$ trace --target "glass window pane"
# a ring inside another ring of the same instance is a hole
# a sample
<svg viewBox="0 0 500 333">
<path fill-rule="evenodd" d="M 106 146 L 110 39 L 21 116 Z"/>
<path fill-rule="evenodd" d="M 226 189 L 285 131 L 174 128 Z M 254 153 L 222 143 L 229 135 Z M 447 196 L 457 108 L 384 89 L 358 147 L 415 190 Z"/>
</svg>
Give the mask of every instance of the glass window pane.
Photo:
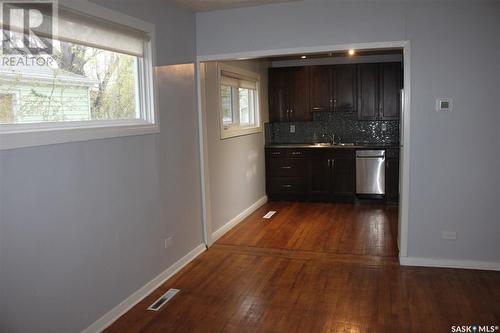
<svg viewBox="0 0 500 333">
<path fill-rule="evenodd" d="M 230 86 L 222 85 L 221 88 L 221 101 L 223 120 L 223 124 L 225 125 L 229 125 L 233 123 L 233 119 L 232 104 L 233 106 L 232 90 Z"/>
<path fill-rule="evenodd" d="M 246 125 L 250 124 L 251 123 L 250 112 L 251 114 L 250 105 L 250 90 L 248 89 L 243 88 L 239 88 L 239 101 L 240 123 Z"/>
<path fill-rule="evenodd" d="M 11 94 L 0 93 L 0 123 L 13 123 L 14 121 L 14 96 L 15 95 Z"/>
<path fill-rule="evenodd" d="M 3 62 L 0 68 L 0 95 L 14 95 L 15 102 L 11 102 L 1 99 L 0 124 L 56 122 L 73 121 L 134 119 L 141 118 L 139 98 L 138 57 L 67 42 L 53 40 L 54 53 L 52 56 L 42 55 L 29 58 L 18 57 L 18 61 L 7 63 Z M 4 109 L 10 103 L 13 107 L 13 116 L 7 117 Z"/>
</svg>

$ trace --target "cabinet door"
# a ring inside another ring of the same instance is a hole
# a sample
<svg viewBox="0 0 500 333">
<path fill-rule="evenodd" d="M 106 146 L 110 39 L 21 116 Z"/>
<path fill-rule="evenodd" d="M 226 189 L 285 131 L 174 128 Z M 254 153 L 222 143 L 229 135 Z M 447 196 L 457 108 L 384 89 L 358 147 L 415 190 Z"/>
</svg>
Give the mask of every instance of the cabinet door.
<svg viewBox="0 0 500 333">
<path fill-rule="evenodd" d="M 333 111 L 332 80 L 332 66 L 310 66 L 310 110 L 314 112 L 317 111 Z"/>
<path fill-rule="evenodd" d="M 314 196 L 327 196 L 330 191 L 330 179 L 331 175 L 330 162 L 330 158 L 329 154 L 323 153 L 314 153 L 309 156 L 308 163 L 308 191 L 309 195 Z"/>
<path fill-rule="evenodd" d="M 288 72 L 286 68 L 270 68 L 269 71 L 268 97 L 269 101 L 269 120 L 273 122 L 282 121 L 288 121 L 289 114 L 288 109 L 288 84 L 287 80 Z"/>
<path fill-rule="evenodd" d="M 334 111 L 352 111 L 356 110 L 357 98 L 356 75 L 356 65 L 335 65 L 333 71 L 333 87 L 334 93 L 333 95 Z"/>
<path fill-rule="evenodd" d="M 397 201 L 399 197 L 399 159 L 395 158 L 388 158 L 385 163 L 386 173 L 385 178 L 385 182 L 386 194 L 385 196 L 388 201 Z"/>
<path fill-rule="evenodd" d="M 380 65 L 380 90 L 380 119 L 385 120 L 395 120 L 399 119 L 401 107 L 401 98 L 400 94 L 401 90 L 401 63 L 384 63 Z"/>
<path fill-rule="evenodd" d="M 290 121 L 305 121 L 312 120 L 312 114 L 309 109 L 309 67 L 291 67 L 287 69 L 289 73 L 288 78 L 288 96 L 290 115 Z"/>
<path fill-rule="evenodd" d="M 358 119 L 363 120 L 374 120 L 378 118 L 378 86 L 379 82 L 378 73 L 378 64 L 360 64 L 358 67 Z"/>
<path fill-rule="evenodd" d="M 331 169 L 332 167 L 331 189 L 330 193 L 335 197 L 349 197 L 354 196 L 355 192 L 355 159 L 348 157 L 343 157 L 339 158 L 333 158 Z"/>
</svg>

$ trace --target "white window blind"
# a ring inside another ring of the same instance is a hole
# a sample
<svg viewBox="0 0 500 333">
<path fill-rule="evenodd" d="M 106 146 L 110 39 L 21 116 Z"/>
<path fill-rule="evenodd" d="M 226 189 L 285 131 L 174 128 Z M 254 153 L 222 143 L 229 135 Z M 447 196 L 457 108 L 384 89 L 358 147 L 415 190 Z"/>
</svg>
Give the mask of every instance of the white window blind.
<svg viewBox="0 0 500 333">
<path fill-rule="evenodd" d="M 94 17 L 91 17 L 64 9 L 59 11 L 58 24 L 58 30 L 56 38 L 57 39 L 74 43 L 86 45 L 115 52 L 127 54 L 143 58 L 145 42 L 149 41 L 150 36 L 147 33 L 114 23 L 102 21 Z"/>
<path fill-rule="evenodd" d="M 242 88 L 246 89 L 257 90 L 257 80 L 238 75 L 230 72 L 225 71 L 221 71 L 221 84 L 224 85 L 233 87 L 238 88 Z"/>
<path fill-rule="evenodd" d="M 96 48 L 130 55 L 140 57 L 144 57 L 144 44 L 150 40 L 149 34 L 143 31 L 137 30 L 130 27 L 107 21 L 59 6 L 59 11 L 55 17 L 52 12 L 42 12 L 44 24 L 32 30 L 38 35 L 58 40 L 92 47 Z M 9 25 L 10 30 L 17 32 L 23 31 L 22 8 L 20 5 L 19 7 L 17 15 L 12 15 Z M 49 29 L 53 18 L 58 22 L 51 34 Z M 17 4 L 8 4 L 13 8 Z"/>
</svg>

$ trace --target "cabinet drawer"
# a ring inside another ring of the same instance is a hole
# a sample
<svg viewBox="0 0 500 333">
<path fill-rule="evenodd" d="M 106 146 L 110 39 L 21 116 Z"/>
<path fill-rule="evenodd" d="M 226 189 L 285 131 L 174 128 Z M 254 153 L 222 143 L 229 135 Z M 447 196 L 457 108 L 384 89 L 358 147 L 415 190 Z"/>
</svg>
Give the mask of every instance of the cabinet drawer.
<svg viewBox="0 0 500 333">
<path fill-rule="evenodd" d="M 306 179 L 303 177 L 272 177 L 267 179 L 267 190 L 269 194 L 304 194 L 306 191 Z"/>
<path fill-rule="evenodd" d="M 266 151 L 266 156 L 269 158 L 279 157 L 283 157 L 286 156 L 287 152 L 287 149 L 277 148 L 267 148 Z"/>
<path fill-rule="evenodd" d="M 270 159 L 267 164 L 267 176 L 290 177 L 295 177 L 293 176 L 301 177 L 305 176 L 306 172 L 306 159 L 282 158 L 277 158 L 273 159 Z"/>
<path fill-rule="evenodd" d="M 306 155 L 306 150 L 302 149 L 294 149 L 290 148 L 288 149 L 287 150 L 287 156 L 290 157 L 301 157 Z"/>
</svg>

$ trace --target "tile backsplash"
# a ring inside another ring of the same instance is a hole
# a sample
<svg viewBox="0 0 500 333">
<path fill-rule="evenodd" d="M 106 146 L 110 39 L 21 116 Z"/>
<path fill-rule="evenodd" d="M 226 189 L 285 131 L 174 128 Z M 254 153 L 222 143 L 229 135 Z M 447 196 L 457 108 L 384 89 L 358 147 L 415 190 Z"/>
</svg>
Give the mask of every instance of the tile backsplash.
<svg viewBox="0 0 500 333">
<path fill-rule="evenodd" d="M 308 143 L 325 142 L 330 141 L 323 136 L 328 135 L 335 134 L 336 141 L 339 137 L 341 142 L 375 143 L 399 143 L 399 129 L 400 123 L 398 120 L 384 121 L 375 121 L 357 120 L 357 112 L 315 112 L 313 115 L 313 121 L 303 122 L 275 122 L 266 124 L 266 144 L 291 143 Z M 295 133 L 290 133 L 290 125 L 295 125 Z"/>
</svg>

